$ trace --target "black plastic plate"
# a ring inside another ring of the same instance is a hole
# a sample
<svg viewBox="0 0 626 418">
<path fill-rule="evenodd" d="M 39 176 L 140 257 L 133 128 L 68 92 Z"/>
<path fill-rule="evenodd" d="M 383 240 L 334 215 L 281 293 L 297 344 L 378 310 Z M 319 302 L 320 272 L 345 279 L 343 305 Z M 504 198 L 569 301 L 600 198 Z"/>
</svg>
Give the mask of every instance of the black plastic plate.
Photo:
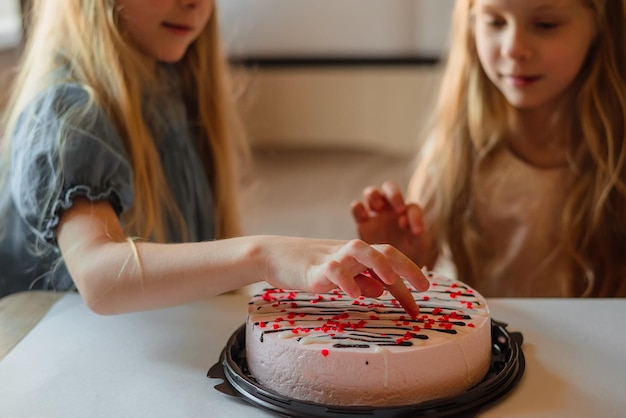
<svg viewBox="0 0 626 418">
<path fill-rule="evenodd" d="M 377 417 L 381 418 L 474 416 L 483 408 L 502 398 L 515 386 L 523 374 L 525 367 L 525 361 L 521 346 L 524 338 L 520 332 L 509 333 L 506 329 L 506 324 L 492 320 L 492 356 L 490 368 L 483 380 L 472 388 L 458 395 L 410 405 L 385 407 L 350 406 L 331 406 L 288 398 L 265 388 L 257 382 L 247 369 L 245 346 L 245 324 L 238 328 L 231 336 L 221 354 L 219 362 L 212 366 L 207 375 L 211 378 L 221 378 L 223 382 L 215 386 L 218 391 L 241 398 L 253 405 L 284 416 L 303 418 L 317 418 Z"/>
</svg>

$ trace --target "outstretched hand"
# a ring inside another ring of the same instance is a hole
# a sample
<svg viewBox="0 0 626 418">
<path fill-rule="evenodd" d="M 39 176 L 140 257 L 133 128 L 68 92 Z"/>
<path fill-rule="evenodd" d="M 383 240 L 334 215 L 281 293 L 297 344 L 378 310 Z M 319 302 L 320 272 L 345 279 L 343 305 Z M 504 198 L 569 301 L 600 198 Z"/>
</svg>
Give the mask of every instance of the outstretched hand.
<svg viewBox="0 0 626 418">
<path fill-rule="evenodd" d="M 419 267 L 400 251 L 392 246 L 385 244 L 369 245 L 361 240 L 342 241 L 279 237 L 268 238 L 282 241 L 273 243 L 266 248 L 272 248 L 268 264 L 271 268 L 262 278 L 274 287 L 299 289 L 315 293 L 323 293 L 339 287 L 350 297 L 356 298 L 362 295 L 372 297 L 380 296 L 385 288 L 390 291 L 407 311 L 410 315 L 417 315 L 419 310 L 410 292 L 403 283 L 403 277 L 418 291 L 428 290 L 429 282 Z"/>
<path fill-rule="evenodd" d="M 419 265 L 426 265 L 430 268 L 434 262 L 435 245 L 431 233 L 424 227 L 423 212 L 419 205 L 405 202 L 402 193 L 399 188 L 394 182 L 389 181 L 382 184 L 381 188 L 369 187 L 363 191 L 363 200 L 354 202 L 351 207 L 353 218 L 357 225 L 357 230 L 360 238 L 370 244 L 385 243 L 393 245 Z"/>
</svg>

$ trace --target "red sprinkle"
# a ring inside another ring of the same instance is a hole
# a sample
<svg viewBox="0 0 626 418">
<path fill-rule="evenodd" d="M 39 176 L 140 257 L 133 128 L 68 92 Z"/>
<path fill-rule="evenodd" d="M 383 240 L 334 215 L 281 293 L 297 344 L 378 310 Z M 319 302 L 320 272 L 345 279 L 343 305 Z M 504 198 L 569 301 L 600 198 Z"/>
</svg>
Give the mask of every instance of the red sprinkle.
<svg viewBox="0 0 626 418">
<path fill-rule="evenodd" d="M 326 349 L 322 349 L 321 352 L 322 356 L 326 357 L 327 356 L 329 355 L 329 351 Z"/>
</svg>

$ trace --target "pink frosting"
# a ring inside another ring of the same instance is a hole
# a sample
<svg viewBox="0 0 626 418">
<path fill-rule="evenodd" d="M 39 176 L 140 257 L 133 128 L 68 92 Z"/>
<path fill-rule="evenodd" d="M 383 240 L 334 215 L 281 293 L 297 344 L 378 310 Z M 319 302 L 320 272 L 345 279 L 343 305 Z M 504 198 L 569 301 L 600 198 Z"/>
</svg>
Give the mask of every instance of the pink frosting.
<svg viewBox="0 0 626 418">
<path fill-rule="evenodd" d="M 251 299 L 246 330 L 246 352 L 248 366 L 253 376 L 265 387 L 290 398 L 332 405 L 357 405 L 380 406 L 405 405 L 457 394 L 480 382 L 488 370 L 491 356 L 491 330 L 489 312 L 485 299 L 467 285 L 430 273 L 430 290 L 418 292 L 410 288 L 420 308 L 419 316 L 410 317 L 387 292 L 379 298 L 352 299 L 338 289 L 322 295 L 278 289 L 269 289 Z"/>
</svg>

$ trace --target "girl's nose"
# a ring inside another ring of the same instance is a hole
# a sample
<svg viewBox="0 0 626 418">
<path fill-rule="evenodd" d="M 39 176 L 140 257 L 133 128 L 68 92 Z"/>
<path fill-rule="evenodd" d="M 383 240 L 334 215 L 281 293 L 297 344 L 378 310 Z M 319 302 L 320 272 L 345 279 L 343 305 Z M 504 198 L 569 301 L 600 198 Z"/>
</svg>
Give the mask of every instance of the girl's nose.
<svg viewBox="0 0 626 418">
<path fill-rule="evenodd" d="M 181 0 L 183 7 L 187 8 L 192 9 L 197 7 L 200 0 Z"/>
<path fill-rule="evenodd" d="M 502 43 L 501 52 L 503 56 L 518 60 L 527 60 L 532 54 L 532 49 L 529 37 L 530 35 L 526 33 L 523 28 L 515 27 L 510 27 L 506 34 Z"/>
</svg>

